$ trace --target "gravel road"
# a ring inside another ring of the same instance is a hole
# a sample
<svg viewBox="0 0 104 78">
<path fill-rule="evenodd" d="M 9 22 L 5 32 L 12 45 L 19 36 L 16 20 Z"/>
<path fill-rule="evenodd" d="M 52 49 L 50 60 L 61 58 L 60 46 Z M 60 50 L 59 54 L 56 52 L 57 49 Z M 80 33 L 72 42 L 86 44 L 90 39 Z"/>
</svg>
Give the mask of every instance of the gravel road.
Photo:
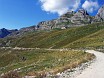
<svg viewBox="0 0 104 78">
<path fill-rule="evenodd" d="M 89 50 L 85 51 L 87 52 L 95 54 L 96 58 L 96 61 L 93 63 L 87 68 L 79 75 L 75 78 L 104 78 L 104 53 L 98 52 L 99 51 Z"/>
</svg>

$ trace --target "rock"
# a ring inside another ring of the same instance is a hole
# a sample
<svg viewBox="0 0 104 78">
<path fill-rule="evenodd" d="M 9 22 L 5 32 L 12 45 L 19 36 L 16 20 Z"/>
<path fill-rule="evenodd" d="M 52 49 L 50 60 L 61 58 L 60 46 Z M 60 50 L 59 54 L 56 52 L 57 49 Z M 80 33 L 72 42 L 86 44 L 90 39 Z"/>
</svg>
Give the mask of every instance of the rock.
<svg viewBox="0 0 104 78">
<path fill-rule="evenodd" d="M 97 15 L 95 17 L 95 22 L 100 22 L 104 21 L 104 4 L 98 11 Z"/>
<path fill-rule="evenodd" d="M 88 12 L 83 9 L 81 9 L 77 12 L 69 11 L 65 14 L 64 14 L 57 19 L 52 20 L 48 21 L 44 21 L 39 23 L 38 25 L 40 30 L 48 30 L 56 28 L 64 29 L 63 28 L 65 29 L 69 27 L 71 27 L 77 25 L 90 24 L 91 22 L 91 16 L 88 15 L 90 14 L 86 13 Z"/>
<path fill-rule="evenodd" d="M 104 4 L 99 10 L 96 16 L 90 16 L 87 12 L 87 11 L 83 9 L 79 9 L 77 12 L 69 11 L 58 18 L 53 20 L 40 22 L 37 26 L 39 27 L 39 30 L 48 30 L 56 28 L 61 28 L 59 29 L 67 28 L 75 26 L 83 26 L 87 24 L 95 23 L 96 22 L 100 22 L 104 21 Z"/>
<path fill-rule="evenodd" d="M 27 32 L 30 31 L 28 32 L 35 31 L 36 30 L 36 26 L 32 26 L 28 27 L 22 28 L 18 31 L 21 32 Z"/>
<path fill-rule="evenodd" d="M 89 15 L 86 10 L 82 9 L 78 9 L 80 10 L 78 12 L 74 14 L 75 15 L 71 17 L 71 22 L 77 25 L 86 24 L 92 23 L 91 22 L 91 20 Z"/>
<path fill-rule="evenodd" d="M 40 29 L 38 30 L 48 30 L 52 29 L 53 24 L 54 26 L 55 21 L 53 20 L 49 21 L 43 21 L 41 22 L 36 26 Z"/>
<path fill-rule="evenodd" d="M 65 14 L 61 16 L 57 19 L 52 20 L 48 21 L 44 21 L 40 22 L 37 26 L 38 26 L 40 30 L 48 30 L 56 28 L 67 28 L 67 26 L 69 23 L 71 19 L 69 18 L 72 17 L 75 12 L 71 11 L 70 11 Z"/>
</svg>

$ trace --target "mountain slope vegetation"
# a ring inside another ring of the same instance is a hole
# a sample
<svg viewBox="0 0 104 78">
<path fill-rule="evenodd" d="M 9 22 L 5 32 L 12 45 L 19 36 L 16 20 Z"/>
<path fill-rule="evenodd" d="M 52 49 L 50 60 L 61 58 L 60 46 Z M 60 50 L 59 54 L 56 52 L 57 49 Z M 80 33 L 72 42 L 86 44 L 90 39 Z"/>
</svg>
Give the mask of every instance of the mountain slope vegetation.
<svg viewBox="0 0 104 78">
<path fill-rule="evenodd" d="M 99 49 L 104 48 L 104 29 L 102 29 L 92 34 L 78 40 L 71 43 L 66 46 L 66 48 L 70 47 L 71 48 L 94 48 L 98 49 L 101 48 Z"/>
<path fill-rule="evenodd" d="M 104 23 L 96 23 L 92 24 L 84 26 L 78 27 L 74 27 L 63 30 L 59 30 L 55 29 L 57 30 L 46 31 L 32 32 L 25 35 L 21 37 L 15 38 L 11 37 L 5 38 L 0 40 L 3 46 L 4 45 L 14 47 L 18 47 L 33 48 L 78 48 L 93 47 L 103 47 L 104 45 L 104 40 L 103 42 L 104 36 L 103 38 L 104 34 L 103 35 L 104 31 Z"/>
<path fill-rule="evenodd" d="M 0 74 L 5 73 L 12 70 L 16 70 L 20 72 L 18 73 L 23 76 L 27 75 L 38 76 L 39 78 L 39 73 L 44 75 L 45 73 L 50 71 L 50 72 L 55 74 L 55 73 L 63 71 L 66 69 L 71 68 L 73 68 L 82 63 L 84 63 L 96 57 L 92 54 L 81 51 L 71 51 L 73 50 L 68 51 L 52 50 L 39 49 L 29 50 L 19 50 L 8 48 L 10 49 L 0 49 Z M 52 71 L 54 72 L 51 72 Z"/>
</svg>

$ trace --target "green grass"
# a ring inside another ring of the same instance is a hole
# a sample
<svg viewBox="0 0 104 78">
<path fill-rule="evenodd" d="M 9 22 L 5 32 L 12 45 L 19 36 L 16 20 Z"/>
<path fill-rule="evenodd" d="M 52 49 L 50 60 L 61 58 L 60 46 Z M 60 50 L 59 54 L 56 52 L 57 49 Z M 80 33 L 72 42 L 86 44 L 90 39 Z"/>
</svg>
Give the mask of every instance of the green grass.
<svg viewBox="0 0 104 78">
<path fill-rule="evenodd" d="M 20 70 L 20 74 L 23 75 L 34 75 L 38 76 L 42 73 L 43 74 L 46 72 L 50 72 L 55 74 L 55 73 L 63 71 L 69 68 L 72 68 L 77 66 L 82 63 L 92 59 L 94 58 L 94 55 L 80 51 L 81 52 L 75 51 L 71 51 L 73 50 L 67 51 L 50 50 L 45 50 L 45 48 L 51 48 L 55 49 L 64 48 L 71 48 L 76 49 L 83 48 L 100 49 L 104 48 L 104 23 L 94 23 L 96 24 L 85 25 L 87 26 L 76 27 L 72 27 L 64 30 L 58 29 L 54 29 L 49 31 L 45 31 L 31 32 L 25 34 L 20 37 L 10 37 L 2 39 L 0 39 L 0 44 L 3 44 L 3 46 L 17 47 L 34 48 L 42 48 L 38 50 L 21 50 L 5 49 L 0 49 L 0 73 L 6 72 L 12 70 L 19 68 L 21 68 Z M 7 44 L 9 45 L 6 45 Z"/>
<path fill-rule="evenodd" d="M 85 37 L 71 43 L 65 46 L 65 48 L 69 48 L 67 47 L 74 48 L 87 48 L 100 49 L 104 48 L 104 29 L 103 29 L 99 30 L 99 31 Z"/>
<path fill-rule="evenodd" d="M 37 75 L 41 72 L 42 73 L 49 72 L 50 70 L 50 72 L 55 74 L 55 73 L 63 71 L 69 68 L 71 68 L 75 67 L 80 64 L 84 62 L 88 62 L 86 61 L 90 60 L 94 58 L 94 55 L 80 51 L 65 51 L 53 50 L 51 51 L 42 49 L 38 50 L 20 50 L 4 49 L 6 50 L 2 49 L 0 51 L 0 73 L 6 72 L 12 70 L 19 68 L 21 68 L 21 70 L 20 74 L 23 75 Z M 23 58 L 24 56 L 25 60 Z M 4 69 L 2 68 L 3 66 L 4 68 Z M 28 67 L 25 67 L 26 66 Z"/>
<path fill-rule="evenodd" d="M 10 37 L 10 38 L 1 39 L 0 42 L 4 44 L 4 45 L 8 42 L 10 42 L 9 46 L 15 47 L 16 46 L 20 47 L 33 48 L 37 48 L 35 47 L 42 48 L 66 48 L 64 47 L 69 48 L 78 48 L 82 47 L 83 49 L 84 45 L 86 47 L 100 47 L 104 46 L 104 43 L 100 43 L 103 41 L 104 25 L 104 23 L 94 23 L 96 24 L 91 24 L 86 26 L 78 27 L 74 27 L 64 30 L 58 30 L 44 31 L 34 32 L 26 34 L 25 35 L 21 37 L 15 38 Z M 97 37 L 96 35 L 95 39 L 93 35 L 91 38 L 87 36 L 89 36 L 94 34 L 98 34 L 98 35 Z M 101 36 L 99 36 L 100 35 L 101 33 Z"/>
</svg>

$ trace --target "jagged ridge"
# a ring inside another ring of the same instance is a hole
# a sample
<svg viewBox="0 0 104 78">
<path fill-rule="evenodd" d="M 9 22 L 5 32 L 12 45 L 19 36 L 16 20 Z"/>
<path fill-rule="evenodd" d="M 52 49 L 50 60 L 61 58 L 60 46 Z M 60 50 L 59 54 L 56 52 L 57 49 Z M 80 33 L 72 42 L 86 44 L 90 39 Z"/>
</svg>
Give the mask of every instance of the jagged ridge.
<svg viewBox="0 0 104 78">
<path fill-rule="evenodd" d="M 11 36 L 15 36 L 13 37 L 18 36 L 22 36 L 24 33 L 31 32 L 39 30 L 49 30 L 58 28 L 63 29 L 69 28 L 70 27 L 74 27 L 83 26 L 87 24 L 90 24 L 98 22 L 103 22 L 104 20 L 104 4 L 99 10 L 96 16 L 90 16 L 87 12 L 86 10 L 82 9 L 80 9 L 76 12 L 70 11 L 65 14 L 61 16 L 57 19 L 55 19 L 53 20 L 40 22 L 37 26 L 33 26 L 22 28 L 18 31 L 16 30 L 15 32 L 11 32 L 7 30 L 8 32 L 5 31 L 5 32 L 0 33 L 0 38 L 3 38 L 7 36 L 7 35 Z"/>
<path fill-rule="evenodd" d="M 40 30 L 48 30 L 46 29 L 50 30 L 49 29 L 59 28 L 63 29 L 75 26 L 75 27 L 78 26 L 84 26 L 85 24 L 89 24 L 97 22 L 101 22 L 104 21 L 104 4 L 99 10 L 97 14 L 97 15 L 94 16 L 90 16 L 87 12 L 86 10 L 82 9 L 80 9 L 76 12 L 70 11 L 65 14 L 61 16 L 57 19 L 56 19 L 49 21 L 45 21 L 41 22 L 36 26 L 38 26 Z"/>
</svg>

